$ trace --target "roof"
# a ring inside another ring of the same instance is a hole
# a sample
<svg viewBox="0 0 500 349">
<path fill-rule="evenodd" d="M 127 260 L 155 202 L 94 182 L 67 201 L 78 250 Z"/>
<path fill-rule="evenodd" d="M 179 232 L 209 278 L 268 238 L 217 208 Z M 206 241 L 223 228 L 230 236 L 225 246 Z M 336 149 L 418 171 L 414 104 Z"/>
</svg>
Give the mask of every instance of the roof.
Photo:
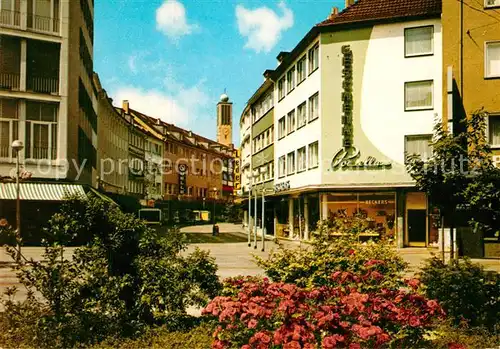
<svg viewBox="0 0 500 349">
<path fill-rule="evenodd" d="M 345 9 L 337 15 L 332 16 L 312 27 L 291 52 L 283 57 L 283 61 L 279 65 L 274 71 L 267 71 L 263 74 L 269 74 L 274 81 L 285 72 L 288 67 L 302 52 L 310 43 L 314 41 L 321 32 L 333 30 L 340 30 L 347 29 L 353 26 L 358 26 L 371 25 L 379 23 L 386 23 L 423 18 L 429 18 L 440 17 L 442 10 L 442 0 L 358 0 L 353 4 Z"/>
<path fill-rule="evenodd" d="M 86 197 L 85 192 L 82 185 L 70 184 L 35 183 L 20 183 L 20 200 L 39 201 L 62 201 L 72 196 Z M 16 193 L 16 183 L 0 183 L 0 200 L 15 200 L 17 196 Z"/>
<path fill-rule="evenodd" d="M 317 25 L 318 27 L 341 24 L 374 21 L 420 17 L 425 17 L 440 16 L 442 8 L 442 0 L 360 0 L 345 9 L 336 16 L 332 16 Z"/>
</svg>

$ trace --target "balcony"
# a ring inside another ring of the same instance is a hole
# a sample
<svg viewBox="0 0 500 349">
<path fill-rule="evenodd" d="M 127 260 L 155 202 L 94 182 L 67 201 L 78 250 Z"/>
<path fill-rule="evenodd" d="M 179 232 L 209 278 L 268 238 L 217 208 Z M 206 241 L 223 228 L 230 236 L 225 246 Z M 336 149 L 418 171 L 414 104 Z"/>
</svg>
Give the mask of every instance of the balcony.
<svg viewBox="0 0 500 349">
<path fill-rule="evenodd" d="M 39 93 L 52 94 L 58 95 L 59 91 L 59 82 L 58 78 L 42 77 L 27 77 L 27 91 Z"/>
<path fill-rule="evenodd" d="M 59 33 L 59 19 L 55 18 L 38 15 L 34 14 L 32 15 L 28 15 L 28 20 L 27 27 L 30 29 L 43 32 L 54 33 Z"/>
<path fill-rule="evenodd" d="M 20 22 L 21 24 L 20 17 L 21 19 L 20 13 L 21 12 L 2 9 L 1 11 L 0 9 L 0 24 L 1 26 L 20 27 Z"/>
<path fill-rule="evenodd" d="M 0 89 L 7 90 L 19 90 L 20 84 L 20 74 L 16 73 L 0 73 Z"/>
</svg>

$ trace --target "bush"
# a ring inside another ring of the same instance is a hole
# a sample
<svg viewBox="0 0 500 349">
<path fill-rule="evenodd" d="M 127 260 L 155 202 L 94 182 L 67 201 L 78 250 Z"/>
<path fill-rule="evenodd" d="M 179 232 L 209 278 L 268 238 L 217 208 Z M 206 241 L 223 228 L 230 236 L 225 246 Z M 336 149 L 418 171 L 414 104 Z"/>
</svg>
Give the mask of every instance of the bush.
<svg viewBox="0 0 500 349">
<path fill-rule="evenodd" d="M 465 326 L 456 326 L 447 322 L 441 324 L 433 331 L 430 344 L 427 348 L 434 349 L 477 349 L 498 348 L 500 344 L 500 335 L 488 332 L 487 330 L 479 328 L 468 328 Z"/>
<path fill-rule="evenodd" d="M 229 281 L 238 291 L 237 295 L 216 297 L 202 312 L 217 318 L 218 326 L 214 333 L 213 348 L 260 348 L 335 348 L 339 347 L 360 348 L 374 348 L 390 345 L 401 347 L 414 347 L 423 342 L 424 333 L 431 328 L 434 321 L 443 317 L 443 313 L 437 302 L 427 299 L 416 293 L 414 289 L 402 290 L 385 290 L 378 292 L 361 293 L 350 285 L 352 281 L 361 282 L 365 279 L 381 280 L 377 272 L 373 271 L 368 275 L 357 275 L 346 272 L 338 272 L 331 276 L 336 287 L 323 286 L 319 288 L 303 289 L 293 284 L 279 283 L 271 283 L 266 279 L 259 282 L 243 282 L 234 279 Z M 412 287 L 417 287 L 418 282 L 411 282 Z"/>
<path fill-rule="evenodd" d="M 362 220 L 355 220 L 341 226 L 337 222 L 334 229 L 325 224 L 320 225 L 320 233 L 313 238 L 310 246 L 302 249 L 288 249 L 280 245 L 276 251 L 272 251 L 266 260 L 256 256 L 257 264 L 264 269 L 267 276 L 276 282 L 293 283 L 301 287 L 317 287 L 327 285 L 332 285 L 331 275 L 336 271 L 345 271 L 360 275 L 364 274 L 374 269 L 385 277 L 383 282 L 373 282 L 369 284 L 364 284 L 360 291 L 367 291 L 385 288 L 397 288 L 401 286 L 403 275 L 407 265 L 389 241 L 369 242 L 360 242 L 358 233 L 362 230 Z M 331 236 L 332 229 L 347 234 L 343 236 Z M 380 261 L 373 265 L 367 265 L 367 261 Z"/>
<path fill-rule="evenodd" d="M 447 265 L 437 258 L 432 258 L 427 260 L 419 275 L 424 287 L 424 291 L 428 298 L 437 299 L 443 307 L 456 326 L 465 321 L 469 327 L 483 326 L 491 330 L 498 329 L 498 319 L 500 319 L 500 276 L 496 273 L 486 273 L 479 264 L 471 263 L 469 259 L 459 260 L 451 260 Z"/>
<path fill-rule="evenodd" d="M 20 334 L 21 343 L 33 343 L 37 347 L 72 347 L 76 345 L 96 343 L 110 336 L 127 337 L 136 336 L 149 327 L 168 323 L 177 329 L 183 327 L 185 310 L 190 305 L 203 306 L 219 292 L 221 286 L 216 274 L 217 268 L 214 260 L 205 252 L 198 250 L 186 256 L 180 254 L 187 247 L 179 231 L 161 234 L 147 227 L 143 222 L 92 196 L 86 201 L 72 200 L 65 204 L 61 212 L 53 216 L 49 223 L 48 233 L 51 239 L 44 242 L 45 250 L 42 262 L 24 260 L 16 266 L 20 282 L 29 290 L 40 295 L 40 301 L 33 301 L 34 297 L 23 302 L 14 302 L 8 299 L 3 317 L 4 330 Z M 82 239 L 83 235 L 89 242 L 84 246 L 76 249 L 71 259 L 64 259 L 64 245 Z M 39 314 L 35 321 L 31 318 L 33 313 Z M 15 250 L 10 247 L 10 251 L 14 256 Z"/>
</svg>

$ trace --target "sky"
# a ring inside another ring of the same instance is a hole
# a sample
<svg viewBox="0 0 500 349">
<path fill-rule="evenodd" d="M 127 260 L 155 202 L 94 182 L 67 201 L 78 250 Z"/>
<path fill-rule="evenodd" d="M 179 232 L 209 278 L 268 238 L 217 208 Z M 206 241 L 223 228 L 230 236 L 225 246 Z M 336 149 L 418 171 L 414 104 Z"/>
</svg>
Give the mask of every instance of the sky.
<svg viewBox="0 0 500 349">
<path fill-rule="evenodd" d="M 263 71 L 277 67 L 276 57 L 280 51 L 291 51 L 313 25 L 327 18 L 334 5 L 341 10 L 344 6 L 344 0 L 298 0 L 278 1 L 244 0 L 97 0 L 95 4 L 94 70 L 98 73 L 102 84 L 117 107 L 125 99 L 129 100 L 130 107 L 143 113 L 177 125 L 209 138 L 215 139 L 216 129 L 216 105 L 225 89 L 233 104 L 233 142 L 239 146 L 239 118 L 247 101 L 263 81 Z"/>
</svg>

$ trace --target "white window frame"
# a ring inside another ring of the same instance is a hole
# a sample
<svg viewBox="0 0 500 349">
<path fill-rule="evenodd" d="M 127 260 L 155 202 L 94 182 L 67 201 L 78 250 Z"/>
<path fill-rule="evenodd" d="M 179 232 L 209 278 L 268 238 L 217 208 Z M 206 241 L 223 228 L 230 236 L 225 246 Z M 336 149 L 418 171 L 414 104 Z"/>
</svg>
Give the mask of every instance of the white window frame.
<svg viewBox="0 0 500 349">
<path fill-rule="evenodd" d="M 309 104 L 307 113 L 308 113 L 307 117 L 309 122 L 313 121 L 319 118 L 319 104 L 320 106 L 319 97 L 319 92 L 317 92 L 315 93 L 309 97 L 308 101 L 308 105 Z M 315 116 L 312 116 L 312 112 L 313 110 L 311 106 L 313 104 L 313 99 L 317 99 L 317 107 L 315 110 Z"/>
<path fill-rule="evenodd" d="M 308 117 L 307 108 L 307 104 L 305 100 L 304 102 L 300 104 L 297 108 L 297 110 L 296 114 L 297 120 L 296 125 L 297 123 L 297 129 L 299 129 L 307 125 Z M 301 110 L 303 110 L 303 115 L 301 115 Z"/>
<path fill-rule="evenodd" d="M 286 155 L 283 155 L 279 157 L 278 162 L 278 177 L 281 178 L 285 177 L 286 175 L 286 168 L 287 168 L 286 164 L 287 158 L 286 160 Z"/>
<path fill-rule="evenodd" d="M 407 149 L 408 143 L 409 140 L 422 139 L 428 139 L 430 144 L 431 141 L 432 143 L 432 134 L 418 134 L 414 135 L 405 135 L 404 140 L 405 163 L 407 163 L 408 157 L 414 155 L 414 153 L 408 153 Z M 430 145 L 431 151 L 427 158 L 425 158 L 420 154 L 416 154 L 421 156 L 422 160 L 427 161 L 432 155 L 432 148 Z"/>
<path fill-rule="evenodd" d="M 320 142 L 316 141 L 311 143 L 308 145 L 308 169 L 313 169 L 318 167 L 319 165 L 319 143 Z M 311 155 L 311 150 L 313 145 L 315 145 L 316 151 L 316 162 L 317 163 L 313 164 L 311 162 L 313 158 Z"/>
<path fill-rule="evenodd" d="M 281 101 L 286 95 L 286 80 L 284 75 L 283 77 L 278 80 L 278 101 Z"/>
<path fill-rule="evenodd" d="M 294 151 L 290 152 L 286 155 L 286 169 L 287 177 L 296 173 L 296 152 Z M 292 158 L 293 156 L 293 162 L 290 162 L 289 159 Z"/>
<path fill-rule="evenodd" d="M 286 89 L 287 94 L 290 94 L 295 88 L 296 79 L 295 76 L 296 70 L 294 65 L 293 67 L 288 70 L 286 74 Z"/>
<path fill-rule="evenodd" d="M 13 162 L 14 160 L 14 152 L 11 146 L 12 142 L 17 139 L 19 139 L 19 128 L 20 124 L 19 123 L 19 119 L 15 118 L 0 118 L 0 122 L 5 123 L 3 122 L 8 122 L 9 132 L 9 136 L 8 143 L 7 143 L 9 151 L 9 155 L 7 158 L 1 157 L 0 156 L 0 161 L 7 162 Z M 17 137 L 14 137 L 14 123 L 17 123 Z"/>
<path fill-rule="evenodd" d="M 292 133 L 296 130 L 296 116 L 295 109 L 294 109 L 287 113 L 286 130 L 286 134 L 288 135 Z M 293 120 L 293 124 L 292 125 L 291 120 Z"/>
<path fill-rule="evenodd" d="M 487 8 L 491 8 L 500 7 L 500 0 L 494 0 L 496 1 L 493 5 L 489 5 L 488 2 L 488 0 L 485 0 L 484 3 L 484 7 Z"/>
<path fill-rule="evenodd" d="M 306 171 L 308 167 L 307 151 L 307 147 L 305 145 L 297 150 L 297 170 L 298 174 L 300 172 Z"/>
<path fill-rule="evenodd" d="M 305 54 L 298 60 L 297 65 L 297 85 L 298 85 L 306 79 L 307 75 L 307 54 Z M 302 66 L 302 74 L 299 74 L 299 66 Z"/>
<path fill-rule="evenodd" d="M 48 161 L 46 160 L 52 161 L 57 159 L 57 148 L 56 151 L 56 157 L 52 159 L 52 148 L 53 138 L 52 129 L 54 124 L 56 127 L 56 133 L 55 137 L 57 137 L 57 122 L 37 121 L 30 120 L 26 120 L 26 132 L 30 132 L 30 155 L 28 158 L 26 155 L 26 160 L 37 162 L 40 161 Z M 33 158 L 34 146 L 34 125 L 46 125 L 48 128 L 48 158 Z M 56 142 L 57 145 L 57 139 Z"/>
<path fill-rule="evenodd" d="M 485 78 L 500 78 L 500 73 L 497 75 L 490 75 L 488 72 L 489 68 L 488 51 L 488 46 L 491 45 L 498 45 L 500 48 L 500 41 L 496 40 L 497 41 L 489 41 L 485 42 L 484 53 L 484 74 Z"/>
<path fill-rule="evenodd" d="M 287 133 L 286 121 L 286 117 L 288 116 L 284 116 L 278 120 L 278 139 L 281 139 L 285 137 Z M 283 126 L 283 127 L 280 126 L 284 125 Z"/>
<path fill-rule="evenodd" d="M 434 89 L 435 85 L 433 80 L 422 80 L 418 81 L 408 81 L 404 83 L 404 110 L 407 111 L 415 111 L 432 110 L 434 109 L 435 93 Z M 431 105 L 429 106 L 415 107 L 408 107 L 407 104 L 407 85 L 412 84 L 419 83 L 423 83 L 425 82 L 430 82 L 431 84 Z"/>
<path fill-rule="evenodd" d="M 487 119 L 487 137 L 488 143 L 492 149 L 500 149 L 500 144 L 494 144 L 492 143 L 490 127 L 491 127 L 491 121 L 489 121 L 493 118 L 500 122 L 500 114 L 490 114 L 488 118 Z"/>
<path fill-rule="evenodd" d="M 434 26 L 432 25 L 424 25 L 426 26 L 411 27 L 405 28 L 404 33 L 404 54 L 405 58 L 417 57 L 422 56 L 426 56 L 433 55 L 434 53 Z M 413 30 L 426 29 L 428 28 L 432 28 L 431 39 L 431 51 L 412 54 L 408 54 L 407 51 L 407 33 Z"/>
<path fill-rule="evenodd" d="M 317 70 L 318 70 L 320 64 L 319 53 L 319 42 L 316 42 L 308 52 L 308 58 L 309 64 L 308 71 L 308 75 L 310 75 Z"/>
</svg>

